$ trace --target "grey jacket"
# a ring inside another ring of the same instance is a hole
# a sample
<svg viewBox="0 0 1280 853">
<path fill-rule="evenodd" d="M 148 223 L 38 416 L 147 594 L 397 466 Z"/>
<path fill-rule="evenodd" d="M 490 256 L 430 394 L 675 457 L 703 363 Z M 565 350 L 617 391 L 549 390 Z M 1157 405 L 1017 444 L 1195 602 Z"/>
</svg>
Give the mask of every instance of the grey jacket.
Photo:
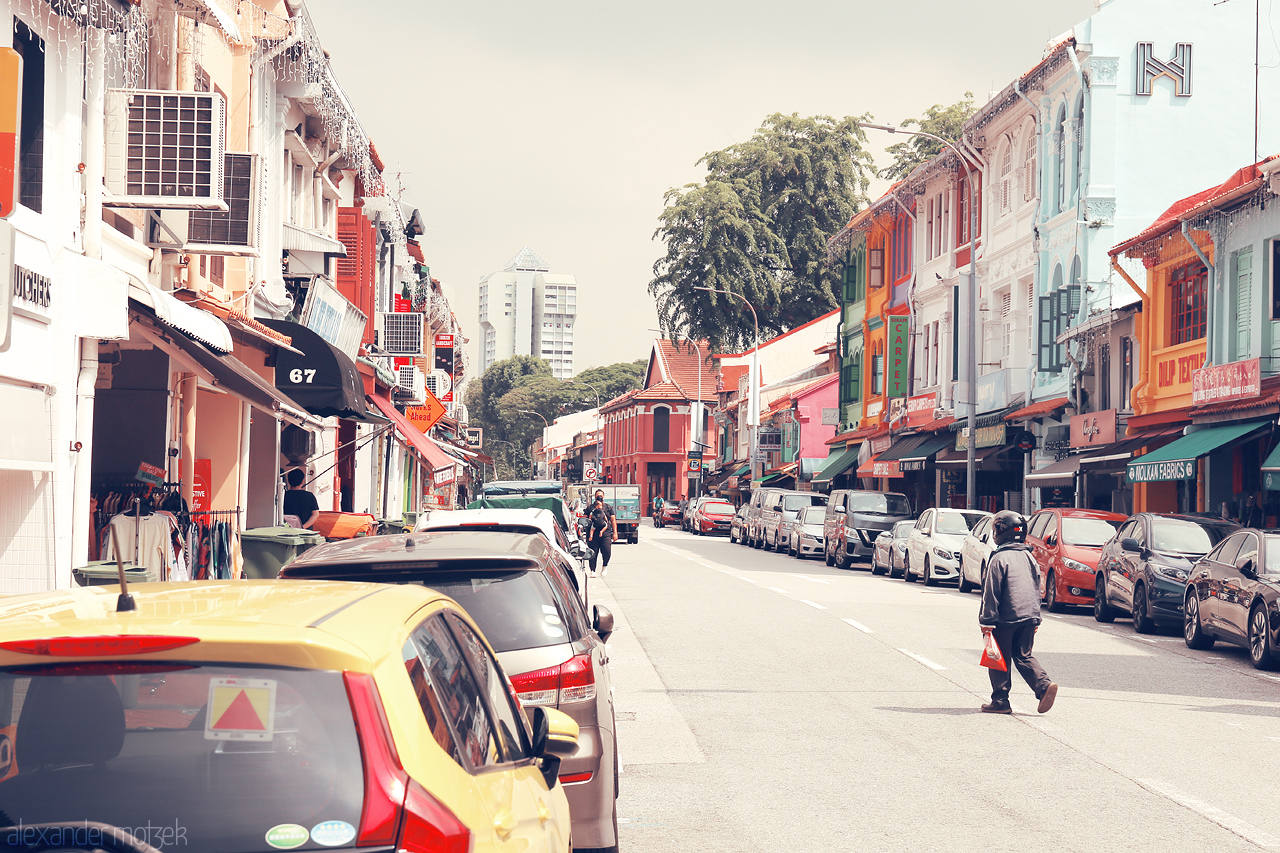
<svg viewBox="0 0 1280 853">
<path fill-rule="evenodd" d="M 985 626 L 997 626 L 1028 621 L 1041 622 L 1040 580 L 1038 567 L 1032 556 L 1032 548 L 1024 543 L 1004 545 L 995 551 L 988 565 L 982 584 L 982 596 L 979 624 Z"/>
</svg>

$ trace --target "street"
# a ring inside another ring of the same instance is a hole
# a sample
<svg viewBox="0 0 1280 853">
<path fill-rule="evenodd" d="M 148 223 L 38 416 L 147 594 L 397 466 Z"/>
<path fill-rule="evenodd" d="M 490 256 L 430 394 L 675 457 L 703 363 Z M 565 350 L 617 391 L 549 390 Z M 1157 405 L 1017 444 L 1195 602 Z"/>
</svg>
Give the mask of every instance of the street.
<svg viewBox="0 0 1280 853">
<path fill-rule="evenodd" d="M 1121 850 L 1239 850 L 1280 848 L 1280 797 L 1273 784 L 1280 766 L 1280 676 L 1253 671 L 1243 650 L 1219 645 L 1209 652 L 1191 652 L 1176 633 L 1137 636 L 1127 619 L 1100 626 L 1083 607 L 1061 616 L 1046 613 L 1035 654 L 1061 688 L 1055 708 L 1042 717 L 1025 682 L 1014 674 L 1013 717 L 982 714 L 990 683 L 979 661 L 978 596 L 870 575 L 863 563 L 850 572 L 671 529 L 655 530 L 645 522 L 638 545 L 617 547 L 607 576 L 593 581 L 593 599 L 612 608 L 618 625 L 610 641 L 621 757 L 620 849 L 624 851 Z"/>
</svg>

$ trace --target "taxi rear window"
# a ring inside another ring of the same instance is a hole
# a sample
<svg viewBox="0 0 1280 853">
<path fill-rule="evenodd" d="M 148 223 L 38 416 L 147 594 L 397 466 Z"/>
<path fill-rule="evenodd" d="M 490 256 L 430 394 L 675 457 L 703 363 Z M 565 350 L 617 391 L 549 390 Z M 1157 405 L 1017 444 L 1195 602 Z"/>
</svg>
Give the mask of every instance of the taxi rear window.
<svg viewBox="0 0 1280 853">
<path fill-rule="evenodd" d="M 160 850 L 197 853 L 246 853 L 284 847 L 314 850 L 353 845 L 364 796 L 362 760 L 342 673 L 217 664 L 142 664 L 113 662 L 0 671 L 0 824 L 25 827 L 54 822 L 100 822 L 124 829 Z M 93 844 L 88 836 L 62 839 Z"/>
<path fill-rule="evenodd" d="M 548 577 L 543 572 L 527 571 L 480 577 L 465 575 L 443 575 L 430 578 L 426 585 L 453 598 L 473 619 L 497 652 L 543 647 L 573 642 L 569 634 L 568 616 L 552 591 Z"/>
</svg>

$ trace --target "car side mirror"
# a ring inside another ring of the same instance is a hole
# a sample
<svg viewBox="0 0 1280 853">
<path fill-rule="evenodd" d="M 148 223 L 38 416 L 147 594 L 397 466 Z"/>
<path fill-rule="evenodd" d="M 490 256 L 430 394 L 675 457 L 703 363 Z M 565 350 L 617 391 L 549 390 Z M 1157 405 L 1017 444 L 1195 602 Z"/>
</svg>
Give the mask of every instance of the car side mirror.
<svg viewBox="0 0 1280 853">
<path fill-rule="evenodd" d="M 1252 579 L 1257 577 L 1256 567 L 1253 559 L 1247 559 L 1237 567 L 1241 574 L 1245 577 Z"/>
<path fill-rule="evenodd" d="M 578 751 L 579 725 L 570 717 L 557 709 L 535 706 L 528 712 L 533 733 L 532 744 L 533 755 L 540 761 L 542 775 L 549 791 L 558 783 L 558 772 L 563 758 Z"/>
<path fill-rule="evenodd" d="M 577 558 L 582 559 L 586 557 L 586 549 L 582 542 L 577 540 L 570 542 L 570 553 Z"/>
<path fill-rule="evenodd" d="M 1050 534 L 1045 540 L 1046 546 L 1051 547 L 1056 546 L 1057 542 L 1057 534 Z"/>
<path fill-rule="evenodd" d="M 1126 537 L 1119 542 L 1122 551 L 1133 553 L 1141 553 L 1142 549 L 1136 539 L 1131 537 Z"/>
<path fill-rule="evenodd" d="M 593 628 L 597 633 L 602 641 L 606 642 L 613 632 L 615 622 L 613 614 L 605 607 L 601 605 L 595 605 L 593 609 Z"/>
</svg>

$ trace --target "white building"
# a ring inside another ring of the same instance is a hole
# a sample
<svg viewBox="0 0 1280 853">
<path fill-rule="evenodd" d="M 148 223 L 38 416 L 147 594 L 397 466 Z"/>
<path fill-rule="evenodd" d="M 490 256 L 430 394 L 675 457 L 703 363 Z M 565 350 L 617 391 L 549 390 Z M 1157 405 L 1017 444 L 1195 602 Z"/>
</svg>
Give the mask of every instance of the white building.
<svg viewBox="0 0 1280 853">
<path fill-rule="evenodd" d="M 515 355 L 531 355 L 549 361 L 555 378 L 564 379 L 574 376 L 574 329 L 577 313 L 577 285 L 575 276 L 551 273 L 547 261 L 526 245 L 501 271 L 488 274 L 481 279 L 479 291 L 479 318 L 483 336 L 481 374 L 497 362 Z"/>
</svg>

